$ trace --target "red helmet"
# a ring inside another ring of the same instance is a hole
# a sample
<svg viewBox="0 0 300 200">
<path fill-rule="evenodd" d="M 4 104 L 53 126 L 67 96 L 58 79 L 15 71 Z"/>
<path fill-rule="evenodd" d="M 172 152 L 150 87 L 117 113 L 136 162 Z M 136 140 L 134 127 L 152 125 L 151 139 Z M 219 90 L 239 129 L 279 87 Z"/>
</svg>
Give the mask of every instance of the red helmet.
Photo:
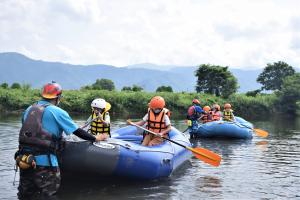
<svg viewBox="0 0 300 200">
<path fill-rule="evenodd" d="M 62 87 L 57 83 L 53 81 L 50 83 L 48 83 L 43 86 L 42 93 L 42 97 L 46 99 L 54 99 L 58 97 L 62 94 Z"/>
<path fill-rule="evenodd" d="M 149 104 L 150 108 L 155 109 L 159 108 L 162 109 L 164 108 L 165 104 L 165 100 L 160 96 L 156 96 L 152 98 Z"/>
<path fill-rule="evenodd" d="M 199 106 L 200 102 L 198 99 L 193 99 L 192 103 L 194 104 L 198 104 Z"/>
</svg>

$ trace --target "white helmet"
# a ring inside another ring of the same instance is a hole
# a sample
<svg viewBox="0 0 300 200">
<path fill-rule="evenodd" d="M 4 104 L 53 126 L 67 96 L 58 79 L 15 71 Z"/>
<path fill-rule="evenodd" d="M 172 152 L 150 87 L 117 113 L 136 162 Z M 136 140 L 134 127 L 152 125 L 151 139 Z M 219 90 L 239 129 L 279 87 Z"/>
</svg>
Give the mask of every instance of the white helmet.
<svg viewBox="0 0 300 200">
<path fill-rule="evenodd" d="M 104 99 L 98 98 L 99 99 L 94 99 L 91 104 L 91 107 L 96 107 L 102 109 L 104 109 L 106 106 L 106 101 Z"/>
</svg>

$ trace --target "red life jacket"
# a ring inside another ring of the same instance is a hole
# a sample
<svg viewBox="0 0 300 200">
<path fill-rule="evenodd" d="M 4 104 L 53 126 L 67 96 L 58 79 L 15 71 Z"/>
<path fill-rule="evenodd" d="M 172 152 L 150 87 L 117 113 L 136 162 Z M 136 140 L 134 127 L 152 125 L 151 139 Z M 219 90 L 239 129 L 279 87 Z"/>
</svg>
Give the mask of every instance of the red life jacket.
<svg viewBox="0 0 300 200">
<path fill-rule="evenodd" d="M 213 121 L 217 121 L 220 120 L 221 116 L 221 112 L 219 111 L 215 111 L 213 112 L 212 113 L 212 119 Z"/>
<path fill-rule="evenodd" d="M 212 121 L 212 114 L 210 111 L 209 113 L 203 114 L 201 118 L 202 122 L 205 123 Z"/>
<path fill-rule="evenodd" d="M 188 113 L 187 111 L 188 117 L 190 117 L 191 119 L 191 116 L 192 118 L 195 112 L 195 107 L 194 106 L 190 106 L 188 109 Z"/>
</svg>

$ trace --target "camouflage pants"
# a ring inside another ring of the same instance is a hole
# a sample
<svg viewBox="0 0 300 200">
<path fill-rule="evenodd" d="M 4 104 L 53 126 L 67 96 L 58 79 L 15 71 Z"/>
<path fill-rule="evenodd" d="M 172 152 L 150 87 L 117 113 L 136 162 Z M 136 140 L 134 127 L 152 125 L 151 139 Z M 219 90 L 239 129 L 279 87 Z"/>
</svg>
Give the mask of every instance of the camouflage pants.
<svg viewBox="0 0 300 200">
<path fill-rule="evenodd" d="M 60 171 L 59 167 L 52 168 L 48 167 L 39 167 L 39 165 L 36 169 L 20 170 L 20 180 L 18 190 L 19 190 L 18 195 L 19 199 L 53 199 L 50 197 L 53 197 L 59 189 L 61 180 Z"/>
</svg>

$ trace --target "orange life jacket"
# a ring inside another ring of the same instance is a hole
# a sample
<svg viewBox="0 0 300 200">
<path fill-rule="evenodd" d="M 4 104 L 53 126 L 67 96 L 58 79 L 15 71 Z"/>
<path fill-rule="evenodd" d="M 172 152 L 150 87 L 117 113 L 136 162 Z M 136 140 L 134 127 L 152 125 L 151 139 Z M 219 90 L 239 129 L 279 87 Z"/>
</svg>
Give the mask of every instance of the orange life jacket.
<svg viewBox="0 0 300 200">
<path fill-rule="evenodd" d="M 166 129 L 168 127 L 165 124 L 165 119 L 164 121 L 165 115 L 170 116 L 170 111 L 168 109 L 164 108 L 163 108 L 161 112 L 157 114 L 154 113 L 152 109 L 149 108 L 148 110 L 148 114 L 147 129 L 156 133 L 159 133 Z"/>
<path fill-rule="evenodd" d="M 201 118 L 202 122 L 204 123 L 212 121 L 212 114 L 210 111 L 209 113 L 203 114 Z"/>
</svg>

